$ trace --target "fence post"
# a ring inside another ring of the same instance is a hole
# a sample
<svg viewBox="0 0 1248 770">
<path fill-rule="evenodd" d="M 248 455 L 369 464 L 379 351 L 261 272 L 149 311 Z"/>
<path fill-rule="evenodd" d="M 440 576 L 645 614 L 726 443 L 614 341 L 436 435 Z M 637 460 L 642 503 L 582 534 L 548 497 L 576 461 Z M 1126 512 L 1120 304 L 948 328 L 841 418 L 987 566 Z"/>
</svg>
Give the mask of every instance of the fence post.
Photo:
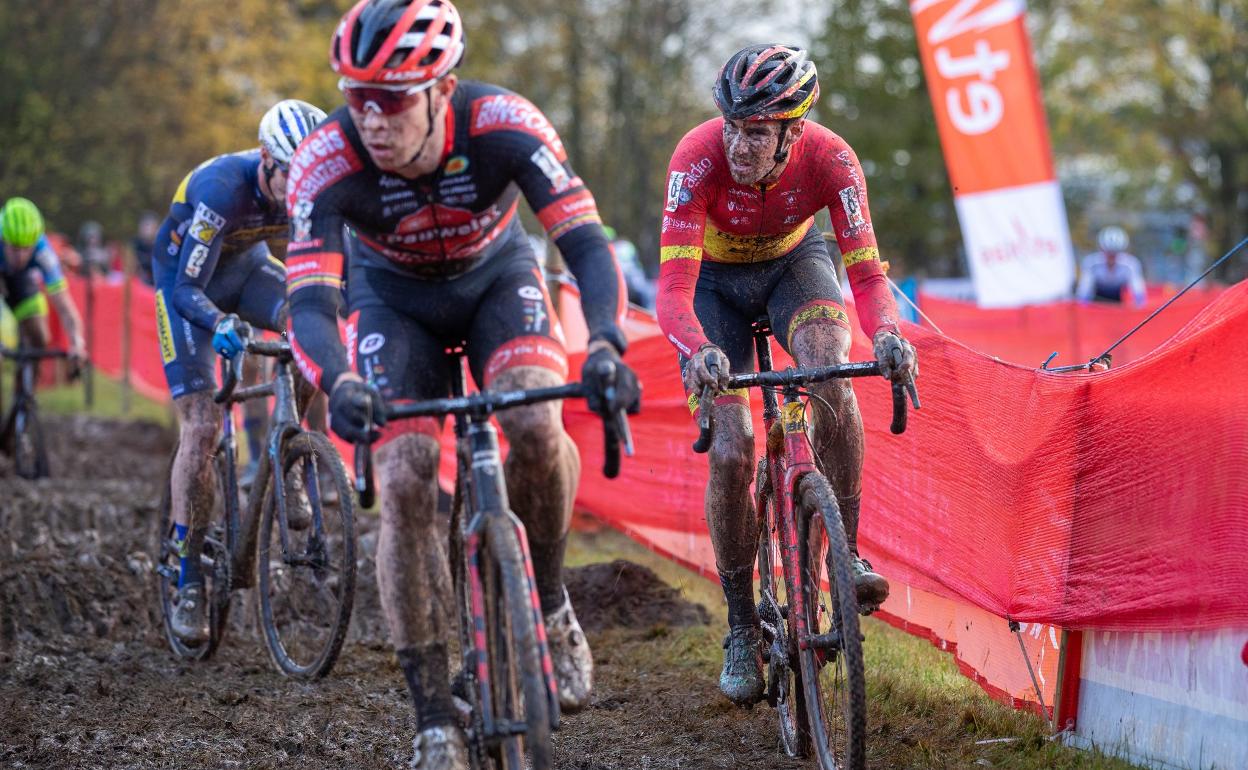
<svg viewBox="0 0 1248 770">
<path fill-rule="evenodd" d="M 85 316 L 87 352 L 88 360 L 93 361 L 96 355 L 95 336 L 95 310 L 94 279 L 93 270 L 88 262 L 84 257 L 83 266 L 86 276 L 86 309 Z M 89 411 L 94 407 L 94 367 L 90 365 L 83 368 L 85 404 Z"/>
<path fill-rule="evenodd" d="M 122 336 L 122 351 L 121 415 L 129 416 L 132 404 L 131 371 L 131 347 L 132 324 L 131 308 L 132 294 L 131 288 L 132 282 L 132 273 L 128 270 L 123 279 Z"/>
</svg>

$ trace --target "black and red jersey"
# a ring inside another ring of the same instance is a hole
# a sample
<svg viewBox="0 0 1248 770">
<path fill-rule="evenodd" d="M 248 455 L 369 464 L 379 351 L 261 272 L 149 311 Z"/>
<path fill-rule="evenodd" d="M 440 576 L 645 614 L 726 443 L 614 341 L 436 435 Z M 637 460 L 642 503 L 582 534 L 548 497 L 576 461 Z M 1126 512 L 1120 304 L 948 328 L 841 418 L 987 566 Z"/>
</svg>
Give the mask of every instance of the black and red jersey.
<svg viewBox="0 0 1248 770">
<path fill-rule="evenodd" d="M 622 350 L 625 344 L 617 319 L 624 307 L 618 270 L 610 254 L 592 194 L 570 166 L 562 141 L 548 119 L 526 98 L 497 86 L 473 81 L 459 81 L 446 114 L 446 139 L 439 169 L 415 180 L 383 171 L 372 162 L 346 107 L 334 111 L 298 148 L 288 173 L 287 202 L 292 234 L 288 250 L 288 286 L 294 311 L 311 296 L 334 302 L 344 274 L 344 238 L 354 238 L 368 248 L 351 250 L 352 258 L 376 267 L 431 281 L 451 280 L 499 254 L 505 232 L 516 220 L 520 196 L 526 199 L 581 285 L 584 311 L 593 337 L 608 339 Z M 306 351 L 313 358 L 322 358 L 315 350 Z"/>
</svg>

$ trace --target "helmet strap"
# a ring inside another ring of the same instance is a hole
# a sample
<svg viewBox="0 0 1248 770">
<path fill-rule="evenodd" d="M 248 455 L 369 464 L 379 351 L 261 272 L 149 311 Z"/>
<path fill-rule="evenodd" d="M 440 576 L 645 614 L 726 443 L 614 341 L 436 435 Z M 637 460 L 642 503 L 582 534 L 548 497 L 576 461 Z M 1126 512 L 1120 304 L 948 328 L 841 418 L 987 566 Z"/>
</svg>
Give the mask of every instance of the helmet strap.
<svg viewBox="0 0 1248 770">
<path fill-rule="evenodd" d="M 406 164 L 408 165 L 414 164 L 423 153 L 434 130 L 434 121 L 432 107 L 432 97 L 436 85 L 426 91 L 427 131 L 420 145 L 415 153 Z"/>
<path fill-rule="evenodd" d="M 790 148 L 785 146 L 787 135 L 787 128 L 795 121 L 792 119 L 780 120 L 780 128 L 778 140 L 777 149 L 773 157 L 774 164 L 769 174 L 776 169 L 774 168 L 782 163 L 787 159 Z"/>
<path fill-rule="evenodd" d="M 276 201 L 273 190 L 272 180 L 277 170 L 277 163 L 270 158 L 268 163 L 262 163 L 261 168 L 264 175 L 265 187 L 266 193 L 265 197 L 269 198 L 274 201 Z"/>
</svg>

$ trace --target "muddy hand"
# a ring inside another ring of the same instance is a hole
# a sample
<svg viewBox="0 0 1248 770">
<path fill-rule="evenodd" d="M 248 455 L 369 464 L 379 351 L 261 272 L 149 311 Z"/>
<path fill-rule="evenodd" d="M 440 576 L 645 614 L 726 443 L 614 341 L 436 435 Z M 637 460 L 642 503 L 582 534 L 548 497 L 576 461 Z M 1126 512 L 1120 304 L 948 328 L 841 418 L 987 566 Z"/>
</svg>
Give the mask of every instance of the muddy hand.
<svg viewBox="0 0 1248 770">
<path fill-rule="evenodd" d="M 881 329 L 874 337 L 873 346 L 875 356 L 879 365 L 881 375 L 894 382 L 901 383 L 909 382 L 918 376 L 918 367 L 915 349 L 910 343 L 896 333 Z"/>
</svg>

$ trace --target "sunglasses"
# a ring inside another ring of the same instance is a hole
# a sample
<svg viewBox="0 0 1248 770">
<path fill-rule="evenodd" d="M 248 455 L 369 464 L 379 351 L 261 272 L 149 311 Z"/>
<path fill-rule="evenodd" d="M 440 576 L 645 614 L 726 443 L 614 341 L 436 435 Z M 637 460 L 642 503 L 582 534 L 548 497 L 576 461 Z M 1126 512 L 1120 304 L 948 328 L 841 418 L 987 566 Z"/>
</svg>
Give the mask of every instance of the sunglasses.
<svg viewBox="0 0 1248 770">
<path fill-rule="evenodd" d="M 385 115 L 394 115 L 405 111 L 415 106 L 418 101 L 418 94 L 433 85 L 433 81 L 412 86 L 389 86 L 372 83 L 360 83 L 343 78 L 339 82 L 338 87 L 345 97 L 348 104 L 352 109 L 362 112 L 375 112 Z"/>
</svg>

